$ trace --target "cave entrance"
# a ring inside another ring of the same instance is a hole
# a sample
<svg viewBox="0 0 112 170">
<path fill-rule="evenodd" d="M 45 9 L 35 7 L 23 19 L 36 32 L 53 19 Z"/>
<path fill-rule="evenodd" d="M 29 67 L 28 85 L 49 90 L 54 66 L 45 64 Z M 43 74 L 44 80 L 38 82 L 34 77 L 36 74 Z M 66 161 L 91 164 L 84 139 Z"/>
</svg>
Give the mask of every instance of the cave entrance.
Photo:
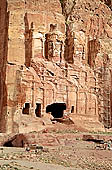
<svg viewBox="0 0 112 170">
<path fill-rule="evenodd" d="M 23 114 L 29 115 L 30 108 L 30 104 L 29 103 L 25 103 L 25 106 L 22 111 Z"/>
<path fill-rule="evenodd" d="M 51 112 L 51 115 L 55 118 L 62 118 L 64 113 L 64 110 L 66 110 L 66 104 L 64 103 L 54 103 L 52 104 L 47 106 L 46 109 L 46 113 Z"/>
<path fill-rule="evenodd" d="M 40 103 L 36 103 L 36 107 L 35 112 L 36 117 L 41 117 L 41 104 Z"/>
<path fill-rule="evenodd" d="M 3 146 L 6 147 L 13 147 L 12 141 L 9 141 L 5 142 Z"/>
</svg>

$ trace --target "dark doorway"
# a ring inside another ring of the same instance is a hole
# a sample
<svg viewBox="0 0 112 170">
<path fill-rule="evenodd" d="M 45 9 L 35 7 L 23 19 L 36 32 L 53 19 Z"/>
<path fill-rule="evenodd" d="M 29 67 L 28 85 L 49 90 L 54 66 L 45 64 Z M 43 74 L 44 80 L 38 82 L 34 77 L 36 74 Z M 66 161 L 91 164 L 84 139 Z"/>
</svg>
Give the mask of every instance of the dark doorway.
<svg viewBox="0 0 112 170">
<path fill-rule="evenodd" d="M 25 114 L 29 115 L 30 104 L 29 103 L 25 103 L 25 107 L 23 109 L 22 113 Z"/>
<path fill-rule="evenodd" d="M 74 113 L 74 106 L 72 106 L 71 111 L 71 113 Z"/>
<path fill-rule="evenodd" d="M 41 117 L 41 104 L 40 103 L 36 103 L 36 107 L 35 111 L 36 117 Z"/>
<path fill-rule="evenodd" d="M 62 118 L 64 113 L 64 110 L 66 110 L 66 104 L 64 103 L 54 103 L 52 104 L 47 106 L 46 109 L 46 113 L 51 112 L 51 115 L 55 118 Z"/>
</svg>

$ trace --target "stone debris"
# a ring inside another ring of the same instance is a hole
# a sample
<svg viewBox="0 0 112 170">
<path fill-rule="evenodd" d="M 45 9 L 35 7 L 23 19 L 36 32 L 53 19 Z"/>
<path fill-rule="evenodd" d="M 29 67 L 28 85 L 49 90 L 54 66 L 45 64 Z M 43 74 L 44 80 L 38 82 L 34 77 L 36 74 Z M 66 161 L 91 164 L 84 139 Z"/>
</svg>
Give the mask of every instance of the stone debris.
<svg viewBox="0 0 112 170">
<path fill-rule="evenodd" d="M 111 152 L 112 148 L 112 142 L 110 141 L 104 141 L 103 143 L 99 143 L 99 144 L 95 146 L 95 149 L 97 149 L 100 150 L 98 149 L 103 150 L 110 150 Z"/>
<path fill-rule="evenodd" d="M 43 146 L 39 146 L 35 144 L 28 144 L 27 148 L 26 146 L 25 149 L 25 150 L 29 152 L 29 151 L 33 151 L 37 152 L 42 151 L 47 152 L 47 149 L 44 149 Z"/>
<path fill-rule="evenodd" d="M 67 124 L 67 125 L 74 124 L 74 120 L 73 122 L 72 119 L 68 117 L 64 117 L 62 118 L 55 118 L 51 120 L 54 124 L 55 123 L 57 122 Z"/>
<path fill-rule="evenodd" d="M 88 135 L 83 135 L 83 139 L 84 141 L 93 142 L 95 143 L 95 149 L 106 150 L 112 150 L 112 139 L 108 139 L 107 141 L 107 139 L 103 139 L 103 137 L 102 136 L 94 135 L 96 136 Z"/>
</svg>

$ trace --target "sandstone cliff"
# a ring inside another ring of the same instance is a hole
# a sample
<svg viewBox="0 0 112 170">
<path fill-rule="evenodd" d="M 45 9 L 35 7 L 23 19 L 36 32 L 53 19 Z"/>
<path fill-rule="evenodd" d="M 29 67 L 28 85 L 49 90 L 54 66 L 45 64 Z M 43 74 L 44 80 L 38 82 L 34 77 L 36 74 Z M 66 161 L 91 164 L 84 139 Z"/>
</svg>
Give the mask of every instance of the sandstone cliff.
<svg viewBox="0 0 112 170">
<path fill-rule="evenodd" d="M 8 0 L 7 5 L 5 1 L 1 0 L 0 3 L 0 55 L 1 59 L 0 70 L 0 117 L 0 126 L 1 132 L 17 132 L 37 130 L 37 124 L 39 117 L 46 114 L 46 107 L 53 103 L 59 103 L 66 104 L 66 109 L 65 114 L 69 114 L 76 124 L 90 130 L 98 131 L 103 129 L 103 126 L 110 129 L 112 125 L 111 97 L 112 99 L 111 85 L 112 39 L 112 22 L 111 1 L 89 0 L 43 0 Z M 59 108 L 56 112 L 61 112 Z"/>
</svg>

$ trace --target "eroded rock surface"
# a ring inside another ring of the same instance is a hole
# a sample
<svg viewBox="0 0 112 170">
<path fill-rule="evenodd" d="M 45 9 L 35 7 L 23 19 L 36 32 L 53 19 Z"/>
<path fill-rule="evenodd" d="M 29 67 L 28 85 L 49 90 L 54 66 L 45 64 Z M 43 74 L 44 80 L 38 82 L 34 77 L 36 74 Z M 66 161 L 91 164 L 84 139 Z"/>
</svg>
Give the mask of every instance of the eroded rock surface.
<svg viewBox="0 0 112 170">
<path fill-rule="evenodd" d="M 112 124 L 111 101 L 112 96 L 111 89 L 111 80 L 112 34 L 112 20 L 111 3 L 110 1 L 90 0 L 74 0 L 76 1 L 68 0 L 69 1 L 64 0 L 60 2 L 59 0 L 46 1 L 42 0 L 8 0 L 7 5 L 5 1 L 1 0 L 0 5 L 0 56 L 1 60 L 0 69 L 0 116 L 0 131 L 10 133 L 37 131 L 43 129 L 44 124 L 50 124 L 50 122 L 43 122 L 42 117 L 46 116 L 46 107 L 53 103 L 62 103 L 66 104 L 66 111 L 63 112 L 70 116 L 76 125 L 91 131 L 102 131 L 106 128 L 111 128 Z M 62 110 L 56 108 L 58 115 Z"/>
</svg>

